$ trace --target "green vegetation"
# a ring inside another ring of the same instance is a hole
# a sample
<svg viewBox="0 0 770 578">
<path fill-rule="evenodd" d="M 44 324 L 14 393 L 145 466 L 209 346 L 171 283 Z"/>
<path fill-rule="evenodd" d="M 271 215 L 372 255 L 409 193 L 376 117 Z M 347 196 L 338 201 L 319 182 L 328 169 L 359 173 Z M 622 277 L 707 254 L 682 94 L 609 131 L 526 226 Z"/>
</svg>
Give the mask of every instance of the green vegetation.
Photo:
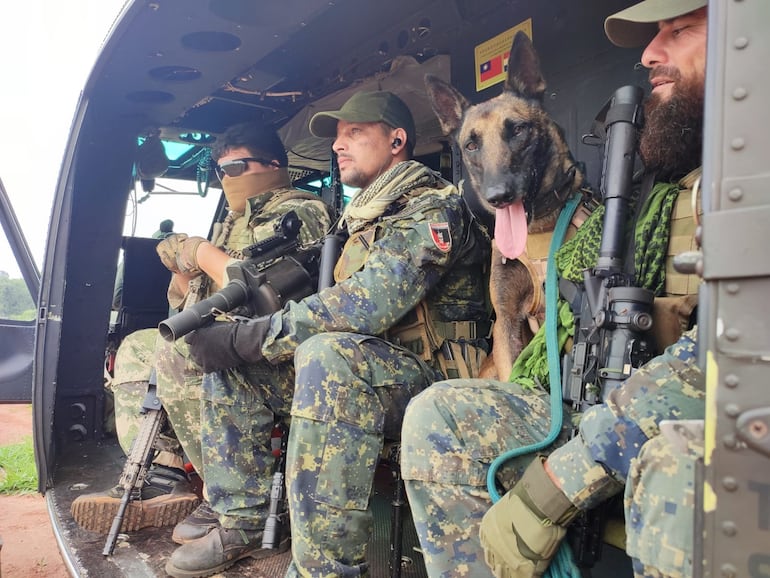
<svg viewBox="0 0 770 578">
<path fill-rule="evenodd" d="M 37 491 L 37 474 L 35 464 L 33 444 L 31 436 L 19 443 L 0 447 L 0 494 L 29 494 Z"/>
<path fill-rule="evenodd" d="M 0 271 L 0 318 L 13 320 L 30 321 L 36 319 L 36 309 L 34 301 L 30 295 L 26 284 L 23 279 L 10 279 L 6 273 Z"/>
</svg>

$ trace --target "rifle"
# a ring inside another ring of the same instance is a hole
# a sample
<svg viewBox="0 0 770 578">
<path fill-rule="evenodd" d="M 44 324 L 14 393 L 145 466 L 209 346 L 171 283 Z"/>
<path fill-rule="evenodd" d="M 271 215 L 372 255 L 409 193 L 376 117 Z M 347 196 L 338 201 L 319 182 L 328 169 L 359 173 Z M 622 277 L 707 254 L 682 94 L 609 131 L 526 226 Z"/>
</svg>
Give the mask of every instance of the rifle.
<svg viewBox="0 0 770 578">
<path fill-rule="evenodd" d="M 256 317 L 270 314 L 280 309 L 290 300 L 299 300 L 315 292 L 317 286 L 322 248 L 320 242 L 300 249 L 297 239 L 302 223 L 294 211 L 289 211 L 276 221 L 274 227 L 275 235 L 249 246 L 242 251 L 246 259 L 227 267 L 230 282 L 221 290 L 161 322 L 159 328 L 160 335 L 168 341 L 173 341 L 196 329 L 212 323 L 217 316 L 228 313 L 245 317 Z"/>
<path fill-rule="evenodd" d="M 585 271 L 581 286 L 563 279 L 558 283 L 561 294 L 569 302 L 575 317 L 574 345 L 570 354 L 564 357 L 562 367 L 563 399 L 581 412 L 605 398 L 608 392 L 617 387 L 635 370 L 653 357 L 653 346 L 649 332 L 652 327 L 653 291 L 635 286 L 633 275 L 625 268 L 624 257 L 629 252 L 625 244 L 627 223 L 632 192 L 633 167 L 638 143 L 638 133 L 643 124 L 642 89 L 636 86 L 625 86 L 616 90 L 596 119 L 603 123 L 606 136 L 601 187 L 604 209 L 602 237 L 597 265 Z M 580 566 L 590 567 L 600 558 L 605 511 L 599 507 L 576 518 L 577 535 L 575 554 Z"/>
<path fill-rule="evenodd" d="M 139 497 L 146 476 L 152 462 L 156 441 L 166 421 L 166 414 L 156 393 L 157 386 L 155 370 L 153 369 L 150 376 L 147 393 L 142 403 L 142 412 L 144 416 L 137 435 L 133 442 L 118 484 L 123 488 L 122 498 L 108 534 L 102 554 L 109 557 L 112 553 L 129 503 Z"/>
<path fill-rule="evenodd" d="M 332 210 L 332 221 L 342 215 L 344 208 L 344 190 L 340 175 L 339 167 L 336 154 L 332 149 L 330 152 L 330 167 L 329 184 L 321 187 L 321 198 Z"/>
<path fill-rule="evenodd" d="M 262 549 L 279 549 L 284 528 L 289 514 L 286 505 L 285 471 L 286 463 L 286 454 L 288 439 L 288 427 L 278 419 L 274 425 L 272 437 L 273 443 L 273 454 L 276 458 L 273 469 L 273 478 L 271 488 L 268 514 L 263 532 Z M 330 233 L 325 236 L 320 261 L 317 290 L 320 291 L 334 285 L 333 271 L 345 238 L 342 233 Z"/>
</svg>

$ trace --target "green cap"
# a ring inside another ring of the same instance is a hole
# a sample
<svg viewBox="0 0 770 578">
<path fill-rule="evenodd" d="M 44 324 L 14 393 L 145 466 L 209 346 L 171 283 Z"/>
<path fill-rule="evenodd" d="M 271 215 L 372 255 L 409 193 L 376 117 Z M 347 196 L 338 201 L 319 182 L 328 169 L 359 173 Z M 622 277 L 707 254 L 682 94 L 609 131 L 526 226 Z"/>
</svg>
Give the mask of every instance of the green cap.
<svg viewBox="0 0 770 578">
<path fill-rule="evenodd" d="M 624 10 L 618 12 L 606 18 L 604 26 L 607 37 L 614 44 L 621 47 L 636 47 L 645 45 L 651 41 L 658 32 L 658 22 L 675 18 L 696 10 L 707 5 L 707 0 L 644 0 Z"/>
<path fill-rule="evenodd" d="M 403 101 L 393 93 L 384 91 L 375 92 L 361 92 L 354 94 L 338 111 L 318 112 L 311 119 L 309 125 L 310 132 L 316 137 L 336 137 L 337 120 L 343 120 L 347 122 L 383 122 L 394 128 L 403 128 L 407 134 L 407 140 L 414 145 L 416 140 L 416 133 L 414 119 L 409 109 Z"/>
</svg>

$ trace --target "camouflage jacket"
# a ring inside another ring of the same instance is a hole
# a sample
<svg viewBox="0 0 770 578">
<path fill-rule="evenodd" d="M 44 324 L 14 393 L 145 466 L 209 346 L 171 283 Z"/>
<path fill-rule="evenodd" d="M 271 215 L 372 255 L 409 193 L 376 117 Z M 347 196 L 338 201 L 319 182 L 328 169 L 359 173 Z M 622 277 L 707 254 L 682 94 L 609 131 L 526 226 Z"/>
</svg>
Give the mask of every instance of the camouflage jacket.
<svg viewBox="0 0 770 578">
<path fill-rule="evenodd" d="M 385 213 L 372 221 L 347 240 L 335 272 L 338 283 L 297 303 L 289 302 L 283 310 L 272 315 L 270 331 L 262 347 L 264 357 L 274 363 L 290 359 L 298 345 L 314 334 L 329 332 L 350 332 L 380 336 L 395 326 L 424 300 L 436 319 L 443 322 L 487 319 L 484 271 L 490 259 L 489 241 L 474 221 L 457 189 L 436 176 L 431 185 L 417 184 L 391 204 Z"/>
</svg>

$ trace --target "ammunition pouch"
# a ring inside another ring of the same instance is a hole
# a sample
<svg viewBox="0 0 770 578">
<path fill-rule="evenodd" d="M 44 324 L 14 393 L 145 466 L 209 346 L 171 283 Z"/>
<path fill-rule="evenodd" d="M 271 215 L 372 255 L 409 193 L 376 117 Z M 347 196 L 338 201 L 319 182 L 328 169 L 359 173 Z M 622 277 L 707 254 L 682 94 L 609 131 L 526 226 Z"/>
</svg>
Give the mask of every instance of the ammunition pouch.
<svg viewBox="0 0 770 578">
<path fill-rule="evenodd" d="M 694 314 L 698 300 L 698 294 L 692 294 L 681 296 L 656 297 L 653 303 L 653 333 L 655 338 L 656 350 L 661 351 L 678 340 L 683 333 L 692 327 Z"/>
<path fill-rule="evenodd" d="M 441 322 L 434 319 L 425 303 L 421 302 L 401 323 L 387 332 L 386 339 L 407 349 L 422 359 L 438 368 L 446 378 L 466 378 L 478 376 L 480 366 L 486 356 L 486 352 L 482 346 L 482 341 L 488 334 L 490 325 L 472 321 Z"/>
</svg>

